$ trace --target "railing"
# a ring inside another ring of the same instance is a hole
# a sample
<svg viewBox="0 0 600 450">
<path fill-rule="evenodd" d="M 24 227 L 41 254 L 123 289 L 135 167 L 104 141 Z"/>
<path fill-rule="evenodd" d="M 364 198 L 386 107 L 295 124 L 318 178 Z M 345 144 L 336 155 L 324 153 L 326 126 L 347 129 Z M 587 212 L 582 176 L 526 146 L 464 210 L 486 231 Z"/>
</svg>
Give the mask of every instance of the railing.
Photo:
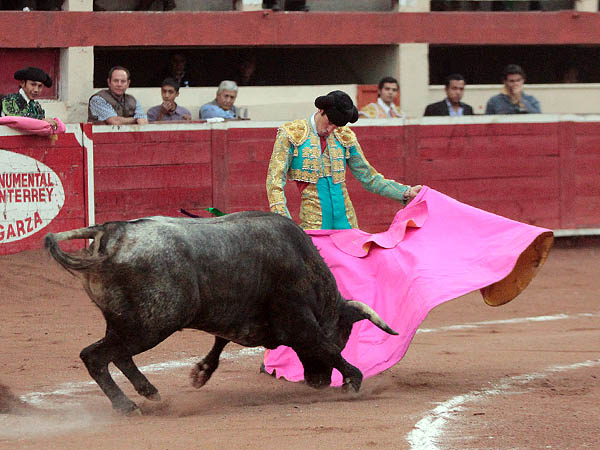
<svg viewBox="0 0 600 450">
<path fill-rule="evenodd" d="M 259 10 L 272 11 L 334 11 L 379 12 L 405 10 L 438 11 L 552 11 L 570 9 L 597 10 L 598 5 L 592 5 L 593 0 L 430 0 L 310 0 L 221 0 L 215 0 L 208 2 L 193 0 L 61 0 L 39 2 L 31 1 L 13 2 L 9 10 L 42 11 L 58 11 L 62 10 L 81 11 L 230 11 L 254 11 Z"/>
<path fill-rule="evenodd" d="M 431 0 L 431 11 L 545 11 L 572 10 L 576 8 L 577 0 L 469 0 Z"/>
</svg>

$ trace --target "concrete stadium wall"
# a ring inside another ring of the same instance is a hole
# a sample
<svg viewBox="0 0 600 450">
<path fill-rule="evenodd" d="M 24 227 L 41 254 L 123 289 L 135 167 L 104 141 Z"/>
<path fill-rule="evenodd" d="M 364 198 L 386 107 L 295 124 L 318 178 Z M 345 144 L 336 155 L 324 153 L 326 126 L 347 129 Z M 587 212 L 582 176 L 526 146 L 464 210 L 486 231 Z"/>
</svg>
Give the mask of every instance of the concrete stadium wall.
<svg viewBox="0 0 600 450">
<path fill-rule="evenodd" d="M 48 224 L 26 233 L 25 220 L 45 205 L 16 202 L 7 179 L 33 171 L 22 164 L 0 164 L 0 217 L 0 255 L 40 247 L 45 232 L 64 230 L 107 221 L 130 219 L 150 215 L 179 216 L 180 207 L 207 217 L 206 207 L 215 207 L 225 212 L 254 209 L 266 210 L 265 176 L 279 122 L 232 121 L 223 123 L 157 124 L 115 127 L 109 126 L 69 125 L 68 132 L 55 141 L 40 137 L 26 136 L 7 129 L 0 130 L 0 157 L 10 161 L 22 154 L 34 162 L 41 171 L 54 172 L 64 188 L 64 201 Z M 600 117 L 533 115 L 525 118 L 509 116 L 450 118 L 426 118 L 418 120 L 360 120 L 353 127 L 371 164 L 384 175 L 410 185 L 424 184 L 471 205 L 517 220 L 554 229 L 559 235 L 600 234 Z M 348 187 L 362 229 L 372 232 L 385 231 L 399 207 L 398 203 L 366 192 L 350 174 Z M 286 188 L 289 209 L 297 220 L 299 193 L 292 182 Z M 22 236 L 18 236 L 17 220 L 21 220 Z M 7 231 L 12 223 L 12 234 Z"/>
<path fill-rule="evenodd" d="M 64 7 L 70 11 L 21 13 L 12 11 L 0 12 L 0 22 L 4 29 L 10 29 L 16 18 L 22 21 L 22 28 L 28 32 L 0 36 L 2 47 L 8 49 L 60 49 L 60 68 L 58 100 L 43 102 L 48 114 L 69 122 L 86 121 L 88 98 L 94 91 L 94 47 L 117 48 L 128 46 L 144 48 L 186 48 L 318 46 L 340 47 L 353 46 L 388 46 L 382 54 L 361 50 L 361 57 L 371 54 L 359 68 L 355 82 L 369 83 L 383 75 L 392 75 L 400 80 L 402 95 L 402 109 L 411 117 L 420 117 L 426 105 L 441 98 L 440 86 L 429 87 L 428 45 L 597 45 L 600 40 L 600 15 L 596 13 L 564 11 L 554 12 L 473 12 L 407 13 L 397 12 L 315 11 L 308 13 L 279 13 L 215 11 L 208 12 L 186 11 L 164 13 L 144 12 L 92 12 L 92 0 L 66 0 Z M 554 114 L 598 114 L 600 91 L 597 84 L 575 85 L 529 85 L 525 88 L 540 99 L 544 112 Z M 247 98 L 239 101 L 247 106 L 256 120 L 281 120 L 298 116 L 315 97 L 308 96 L 297 104 L 288 104 L 288 96 L 306 87 L 295 86 L 291 88 L 259 88 L 248 90 Z M 468 86 L 465 99 L 481 113 L 488 98 L 500 91 L 500 85 L 492 86 Z M 213 94 L 199 87 L 199 91 L 187 93 L 192 99 L 182 99 L 181 104 L 194 110 Z M 136 93 L 146 108 L 156 104 L 158 95 L 154 89 L 147 88 Z M 407 6 L 425 3 L 418 8 L 426 12 L 430 2 L 418 0 L 396 1 L 401 12 Z M 597 10 L 598 1 L 581 0 L 576 3 L 576 8 L 583 11 Z M 357 31 L 347 23 L 360 23 L 361 33 Z M 222 27 L 223 32 L 215 33 L 215 27 Z M 365 3 L 384 4 L 378 1 Z"/>
<path fill-rule="evenodd" d="M 254 86 L 240 88 L 236 105 L 247 109 L 249 118 L 259 121 L 284 121 L 299 117 L 306 117 L 314 111 L 314 99 L 318 96 L 336 89 L 345 90 L 355 101 L 359 85 L 275 86 L 268 87 Z M 600 114 L 600 84 L 551 84 L 547 85 L 526 85 L 525 91 L 540 100 L 543 112 L 549 114 Z M 76 92 L 71 95 L 86 100 L 72 103 L 55 100 L 41 100 L 48 117 L 59 117 L 71 121 L 85 121 L 87 117 L 87 98 L 100 89 L 94 89 L 89 82 L 87 87 L 73 85 L 65 88 Z M 401 94 L 401 107 L 404 112 L 413 111 L 407 115 L 412 118 L 421 117 L 427 105 L 445 98 L 444 86 L 435 85 L 424 89 L 425 95 L 412 96 L 409 100 L 410 105 L 406 104 L 409 93 Z M 197 88 L 182 88 L 177 102 L 182 106 L 190 110 L 194 119 L 198 119 L 200 106 L 214 99 L 217 87 L 199 87 Z M 502 85 L 467 85 L 463 101 L 473 106 L 475 114 L 483 114 L 488 99 L 500 92 Z M 131 88 L 127 91 L 139 100 L 145 110 L 161 103 L 160 88 Z"/>
<path fill-rule="evenodd" d="M 535 96 L 541 103 L 542 112 L 546 114 L 600 114 L 600 84 L 594 83 L 582 83 L 580 84 L 526 84 L 524 90 L 527 94 Z M 475 114 L 484 114 L 487 101 L 493 96 L 498 94 L 504 85 L 497 85 L 466 85 L 463 101 L 473 107 Z M 421 116 L 427 104 L 439 101 L 445 98 L 444 86 L 432 85 L 429 89 L 429 97 L 422 102 L 422 110 L 419 109 Z"/>
</svg>

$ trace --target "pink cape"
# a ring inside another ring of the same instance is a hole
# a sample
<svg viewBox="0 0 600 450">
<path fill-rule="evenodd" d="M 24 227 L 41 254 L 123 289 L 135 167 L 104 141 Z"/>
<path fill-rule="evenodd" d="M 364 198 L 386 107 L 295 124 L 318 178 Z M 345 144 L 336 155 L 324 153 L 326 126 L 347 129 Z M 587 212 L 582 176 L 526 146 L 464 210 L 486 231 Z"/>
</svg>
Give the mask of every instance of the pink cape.
<svg viewBox="0 0 600 450">
<path fill-rule="evenodd" d="M 371 234 L 358 230 L 313 230 L 307 231 L 336 278 L 341 294 L 347 299 L 358 300 L 372 307 L 399 335 L 394 337 L 382 331 L 369 321 L 365 320 L 355 323 L 350 338 L 342 354 L 347 361 L 361 370 L 365 378 L 379 373 L 397 363 L 404 355 L 419 325 L 436 305 L 480 289 L 486 303 L 495 306 L 508 302 L 524 289 L 543 263 L 553 243 L 553 235 L 549 230 L 521 223 L 466 205 L 430 188 L 424 186 L 418 196 L 406 207 L 397 213 L 389 229 L 383 233 Z M 281 346 L 265 353 L 265 369 L 291 381 L 303 381 L 303 368 L 295 352 L 289 347 Z M 342 385 L 342 375 L 334 368 L 332 376 L 332 385 Z"/>
<path fill-rule="evenodd" d="M 55 134 L 63 133 L 67 130 L 64 124 L 59 118 L 54 118 L 58 126 L 56 130 L 52 129 L 51 125 L 47 121 L 32 118 L 17 116 L 7 116 L 3 117 L 0 117 L 0 125 L 5 125 L 23 132 L 44 136 L 49 136 Z"/>
</svg>

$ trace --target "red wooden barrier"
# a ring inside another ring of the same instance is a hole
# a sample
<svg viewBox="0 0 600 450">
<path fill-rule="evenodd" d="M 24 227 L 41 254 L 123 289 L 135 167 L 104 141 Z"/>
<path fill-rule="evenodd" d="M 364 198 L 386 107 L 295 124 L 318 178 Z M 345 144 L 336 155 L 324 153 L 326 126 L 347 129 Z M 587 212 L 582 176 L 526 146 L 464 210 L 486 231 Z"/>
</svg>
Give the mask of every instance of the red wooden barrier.
<svg viewBox="0 0 600 450">
<path fill-rule="evenodd" d="M 521 221 L 557 229 L 592 228 L 600 225 L 600 157 L 596 149 L 600 141 L 600 124 L 592 122 L 504 123 L 486 123 L 451 125 L 439 119 L 435 124 L 410 123 L 404 126 L 386 126 L 384 121 L 364 122 L 353 127 L 371 164 L 385 176 L 407 184 L 425 184 L 474 206 Z M 194 211 L 211 205 L 228 212 L 252 209 L 266 210 L 268 206 L 265 190 L 265 176 L 276 132 L 275 124 L 244 122 L 214 125 L 161 125 L 158 131 L 149 126 L 138 132 L 126 131 L 114 132 L 108 127 L 93 127 L 104 132 L 94 134 L 94 150 L 96 154 L 96 197 L 97 221 L 137 217 L 149 214 L 177 215 L 180 206 Z M 386 228 L 400 206 L 395 202 L 368 192 L 348 173 L 348 188 L 362 228 L 368 231 L 380 231 Z M 296 220 L 300 197 L 293 183 L 287 183 L 286 192 L 290 211 Z"/>
<path fill-rule="evenodd" d="M 561 163 L 560 167 L 561 187 L 561 228 L 598 227 L 600 223 L 600 123 L 571 123 L 571 133 L 564 131 L 564 146 L 561 150 Z"/>
<path fill-rule="evenodd" d="M 213 156 L 210 151 L 217 147 L 212 144 L 210 127 L 205 125 L 171 124 L 173 125 L 156 125 L 145 127 L 144 131 L 139 131 L 139 127 L 122 127 L 116 130 L 109 126 L 94 126 L 92 132 L 93 149 L 94 153 L 95 205 L 97 223 L 114 220 L 122 220 L 151 215 L 178 215 L 179 207 L 194 210 L 213 205 Z"/>
<path fill-rule="evenodd" d="M 78 125 L 69 125 L 69 132 L 56 141 L 9 132 L 0 137 L 0 158 L 16 154 L 25 159 L 10 167 L 0 166 L 0 254 L 40 247 L 43 233 L 84 226 L 87 210 L 95 223 L 154 215 L 179 216 L 180 207 L 207 216 L 204 208 L 214 206 L 226 212 L 254 209 L 268 210 L 265 179 L 276 131 L 275 123 L 229 122 L 220 124 L 153 124 L 145 126 L 116 127 L 84 125 L 85 139 L 81 138 Z M 437 118 L 393 126 L 384 120 L 364 121 L 353 127 L 369 161 L 381 174 L 407 184 L 425 184 L 471 205 L 524 222 L 561 230 L 592 229 L 585 232 L 597 233 L 600 224 L 600 123 L 588 121 L 574 122 L 559 121 L 521 123 L 505 119 L 465 119 L 461 125 Z M 8 192 L 16 182 L 21 190 L 31 188 L 36 181 L 23 181 L 22 176 L 31 172 L 25 161 L 38 162 L 37 172 L 55 173 L 64 189 L 64 203 L 56 216 L 35 218 L 36 207 Z M 369 193 L 348 173 L 348 188 L 362 229 L 373 232 L 385 229 L 400 206 L 397 202 Z M 297 220 L 300 196 L 293 182 L 285 188 L 290 211 Z M 93 178 L 85 178 L 89 152 Z M 27 231 L 28 216 L 35 227 Z M 19 202 L 17 218 L 11 210 Z"/>
<path fill-rule="evenodd" d="M 419 183 L 428 185 L 453 197 L 477 207 L 505 216 L 533 224 L 556 228 L 560 227 L 560 167 L 561 157 L 558 132 L 561 124 L 553 123 L 525 124 L 510 123 L 506 124 L 488 124 L 466 125 L 452 127 L 447 125 L 415 126 L 414 141 L 407 144 L 416 148 L 418 153 L 417 166 Z"/>
<path fill-rule="evenodd" d="M 67 133 L 60 135 L 56 140 L 45 137 L 22 135 L 6 128 L 0 137 L 0 254 L 8 254 L 41 247 L 43 236 L 48 232 L 54 232 L 86 226 L 84 187 L 85 174 L 84 170 L 85 154 L 80 144 L 81 132 L 79 124 L 68 125 Z M 66 249 L 80 248 L 82 244 L 76 242 L 65 245 Z"/>
</svg>

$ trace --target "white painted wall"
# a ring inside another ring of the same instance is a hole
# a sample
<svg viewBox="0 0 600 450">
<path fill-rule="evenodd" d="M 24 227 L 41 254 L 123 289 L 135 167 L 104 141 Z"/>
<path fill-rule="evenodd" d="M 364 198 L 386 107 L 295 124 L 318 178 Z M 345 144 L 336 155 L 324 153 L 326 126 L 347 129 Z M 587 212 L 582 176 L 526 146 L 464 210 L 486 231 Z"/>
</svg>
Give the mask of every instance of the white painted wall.
<svg viewBox="0 0 600 450">
<path fill-rule="evenodd" d="M 542 113 L 555 114 L 600 114 L 600 84 L 552 84 L 530 85 L 525 84 L 524 92 L 537 98 L 541 102 Z M 489 98 L 499 93 L 503 85 L 497 85 L 467 85 L 465 89 L 464 102 L 472 106 L 476 114 L 483 114 Z M 423 112 L 427 104 L 439 101 L 445 98 L 444 86 L 430 86 L 428 100 L 420 102 L 418 111 Z"/>
<path fill-rule="evenodd" d="M 306 117 L 315 110 L 314 103 L 315 98 L 336 89 L 340 89 L 348 93 L 352 98 L 356 98 L 357 85 L 321 85 L 319 86 L 287 86 L 265 87 L 241 87 L 236 102 L 237 106 L 248 108 L 248 115 L 252 120 L 273 121 L 290 120 Z M 181 88 L 178 103 L 190 110 L 194 119 L 198 119 L 200 106 L 215 99 L 216 88 Z M 151 107 L 161 102 L 159 88 L 135 88 L 127 91 L 138 98 L 146 110 Z"/>
<path fill-rule="evenodd" d="M 400 102 L 401 110 L 409 117 L 416 117 L 422 114 L 421 102 L 427 97 L 428 91 L 429 70 L 428 61 L 428 44 L 400 44 L 398 47 L 398 73 L 396 77 L 400 85 Z"/>
<path fill-rule="evenodd" d="M 321 85 L 309 86 L 241 87 L 236 105 L 247 108 L 250 119 L 264 121 L 282 121 L 305 117 L 314 111 L 314 98 L 336 89 L 343 90 L 356 100 L 357 85 Z M 550 114 L 600 114 L 600 84 L 553 84 L 551 85 L 525 85 L 525 92 L 535 96 L 541 103 L 543 112 Z M 69 122 L 85 122 L 87 118 L 87 99 L 97 90 L 91 88 L 91 83 L 76 83 L 67 90 L 69 101 L 41 101 L 49 117 L 58 117 Z M 420 87 L 411 89 L 410 81 L 401 81 L 403 91 L 402 95 L 402 108 L 409 117 L 421 117 L 426 105 L 443 99 L 445 95 L 443 86 L 428 86 L 424 90 Z M 181 88 L 178 103 L 192 111 L 193 119 L 198 119 L 199 109 L 201 105 L 214 99 L 216 88 Z M 475 114 L 483 114 L 488 99 L 499 92 L 502 85 L 467 85 L 463 101 L 473 106 Z M 161 102 L 159 88 L 132 88 L 127 91 L 136 97 L 142 104 L 145 110 Z M 76 72 L 69 75 L 72 79 L 77 79 Z"/>
<path fill-rule="evenodd" d="M 65 0 L 61 8 L 65 11 L 93 11 L 93 0 Z"/>
</svg>

